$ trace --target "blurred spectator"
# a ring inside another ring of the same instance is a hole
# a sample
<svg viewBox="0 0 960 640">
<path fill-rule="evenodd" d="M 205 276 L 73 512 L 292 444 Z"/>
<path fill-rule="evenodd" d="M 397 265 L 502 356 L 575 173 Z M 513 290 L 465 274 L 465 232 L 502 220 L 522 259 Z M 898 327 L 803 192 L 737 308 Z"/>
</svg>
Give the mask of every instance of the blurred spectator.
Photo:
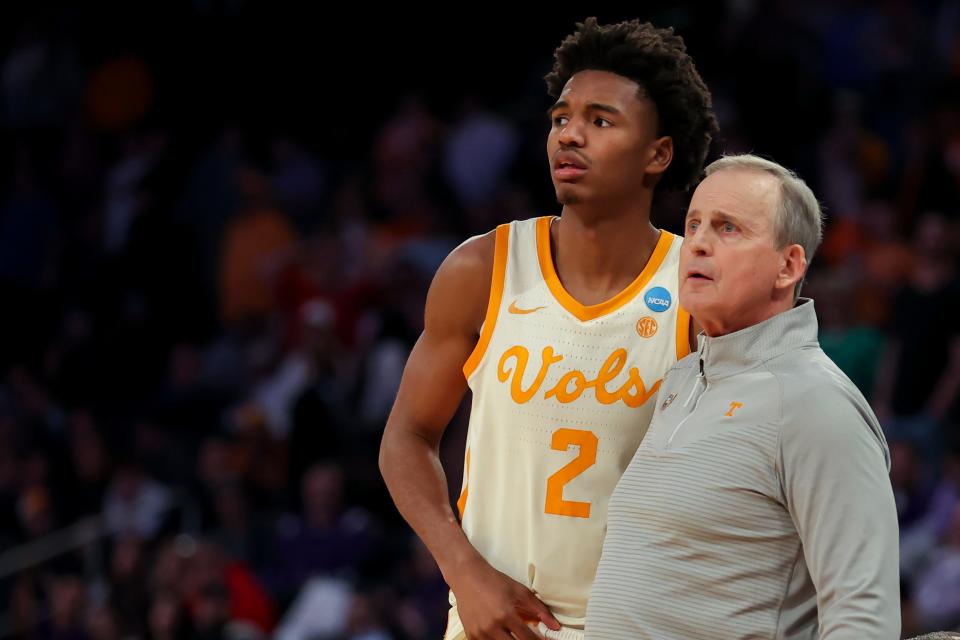
<svg viewBox="0 0 960 640">
<path fill-rule="evenodd" d="M 401 571 L 398 586 L 403 595 L 397 606 L 399 626 L 411 637 L 422 638 L 438 637 L 443 635 L 446 625 L 448 588 L 435 561 L 418 537 L 411 536 L 410 541 L 411 554 Z"/>
<path fill-rule="evenodd" d="M 918 615 L 925 630 L 952 628 L 960 625 L 960 505 L 954 508 L 949 526 L 945 532 L 941 545 L 932 555 L 929 568 L 917 577 L 915 603 Z"/>
<path fill-rule="evenodd" d="M 435 565 L 395 512 L 376 467 L 378 443 L 405 361 L 422 328 L 425 291 L 439 263 L 458 242 L 510 219 L 559 213 L 543 153 L 549 44 L 532 33 L 562 33 L 584 16 L 555 11 L 548 24 L 477 14 L 452 33 L 418 17 L 369 24 L 365 56 L 352 55 L 345 31 L 317 39 L 315 22 L 288 20 L 279 31 L 263 28 L 275 11 L 233 1 L 104 14 L 85 6 L 21 6 L 7 19 L 0 85 L 0 267 L 0 549 L 14 557 L 76 534 L 84 565 L 69 551 L 0 579 L 0 633 L 27 638 L 440 638 L 446 622 L 447 589 Z M 713 153 L 752 151 L 797 168 L 826 205 L 826 236 L 804 291 L 817 300 L 822 346 L 873 403 L 891 440 L 893 485 L 900 519 L 904 634 L 955 623 L 956 516 L 960 503 L 960 340 L 957 307 L 960 296 L 960 4 L 952 2 L 651 3 L 638 16 L 682 34 L 712 92 L 723 129 Z M 455 499 L 463 465 L 466 408 L 441 442 L 441 456 Z M 679 232 L 689 195 L 677 192 L 655 203 L 657 225 Z M 438 44 L 459 66 L 456 74 L 422 61 L 435 58 Z M 469 56 L 492 33 L 498 45 Z M 105 524 L 103 539 L 85 544 Z"/>
<path fill-rule="evenodd" d="M 302 638 L 321 638 L 341 636 L 347 627 L 352 598 L 352 590 L 344 580 L 324 577 L 313 577 L 306 581 L 296 599 L 288 609 L 276 632 L 276 639 L 281 640 L 298 640 Z"/>
<path fill-rule="evenodd" d="M 417 232 L 422 230 L 423 216 L 429 207 L 428 183 L 435 168 L 441 129 L 440 124 L 421 100 L 408 97 L 397 113 L 382 128 L 374 144 L 373 152 L 374 190 L 378 205 L 400 221 L 403 231 Z"/>
<path fill-rule="evenodd" d="M 326 179 L 322 164 L 305 147 L 290 137 L 277 137 L 271 143 L 271 151 L 273 166 L 270 177 L 271 189 L 276 195 L 278 205 L 288 213 L 302 231 L 306 231 L 316 225 L 320 214 Z"/>
<path fill-rule="evenodd" d="M 916 446 L 908 441 L 896 441 L 890 443 L 891 466 L 890 473 L 892 486 L 897 507 L 898 519 L 901 535 L 907 534 L 928 512 L 934 488 L 932 484 L 932 469 L 924 466 Z"/>
<path fill-rule="evenodd" d="M 17 154 L 11 192 L 0 207 L 0 283 L 32 292 L 51 284 L 52 270 L 61 215 L 56 203 L 49 193 L 49 187 L 44 184 L 34 165 L 36 161 L 26 148 L 20 148 Z"/>
<path fill-rule="evenodd" d="M 154 96 L 154 81 L 150 70 L 145 61 L 137 56 L 125 56 L 104 62 L 91 76 L 87 90 L 87 108 L 92 122 L 101 129 L 112 131 L 123 131 L 133 126 L 145 116 L 152 104 Z"/>
<path fill-rule="evenodd" d="M 925 447 L 924 453 L 929 456 L 940 442 L 939 422 L 947 419 L 960 391 L 960 325 L 956 321 L 960 313 L 960 287 L 951 250 L 951 234 L 944 218 L 940 214 L 928 213 L 919 220 L 914 241 L 914 267 L 909 281 L 893 302 L 893 318 L 886 355 L 879 379 L 876 401 L 881 419 L 891 439 L 901 437 L 914 438 Z"/>
<path fill-rule="evenodd" d="M 124 141 L 122 158 L 108 171 L 105 188 L 103 231 L 104 248 L 111 254 L 120 254 L 126 248 L 131 228 L 135 219 L 144 209 L 146 195 L 142 188 L 143 182 L 158 163 L 166 145 L 166 139 L 162 133 L 157 132 L 150 134 L 134 134 L 127 137 Z"/>
<path fill-rule="evenodd" d="M 140 464 L 132 459 L 119 464 L 104 498 L 103 511 L 108 528 L 116 534 L 130 534 L 149 539 L 159 533 L 173 503 L 173 498 L 169 490 L 145 474 Z"/>
<path fill-rule="evenodd" d="M 146 610 L 148 601 L 146 574 L 146 561 L 143 541 L 134 535 L 121 535 L 114 543 L 110 563 L 110 601 L 115 612 L 124 636 L 138 636 L 143 634 L 143 615 Z"/>
<path fill-rule="evenodd" d="M 124 637 L 121 633 L 121 627 L 116 615 L 115 611 L 108 606 L 95 606 L 90 609 L 87 617 L 86 630 L 88 637 L 92 640 L 120 640 Z"/>
<path fill-rule="evenodd" d="M 53 566 L 46 579 L 47 593 L 49 605 L 49 617 L 41 623 L 38 636 L 43 640 L 85 640 L 89 638 L 85 629 L 85 587 L 80 567 L 70 558 L 66 558 Z"/>
<path fill-rule="evenodd" d="M 382 614 L 372 599 L 362 593 L 358 593 L 353 597 L 348 616 L 345 637 L 349 640 L 392 640 L 392 636 L 383 625 Z"/>
<path fill-rule="evenodd" d="M 152 640 L 185 640 L 192 636 L 183 606 L 176 592 L 164 589 L 156 592 L 149 606 L 147 617 L 147 627 L 148 631 L 146 637 Z"/>
<path fill-rule="evenodd" d="M 269 186 L 264 176 L 255 170 L 247 169 L 241 171 L 238 178 L 244 202 L 236 217 L 229 222 L 223 237 L 220 272 L 220 294 L 221 316 L 228 327 L 247 320 L 262 320 L 269 314 L 273 300 L 270 284 L 272 275 L 285 253 L 292 250 L 296 233 L 286 218 L 270 201 Z"/>
<path fill-rule="evenodd" d="M 302 390 L 289 408 L 292 425 L 289 437 L 289 470 L 287 484 L 293 491 L 294 505 L 300 502 L 300 480 L 309 467 L 320 459 L 337 459 L 342 453 L 344 434 L 347 428 L 349 400 L 356 378 L 356 358 L 342 343 L 337 330 L 336 313 L 331 305 L 319 298 L 304 303 L 300 316 L 302 326 L 303 344 L 295 354 L 307 362 L 309 375 Z"/>
<path fill-rule="evenodd" d="M 267 637 L 275 624 L 274 605 L 255 577 L 243 563 L 230 558 L 219 548 L 205 541 L 199 543 L 185 565 L 182 590 L 197 638 L 240 638 Z"/>
<path fill-rule="evenodd" d="M 54 20 L 34 19 L 20 24 L 13 44 L 2 66 L 3 116 L 5 123 L 12 128 L 23 128 L 61 125 L 67 119 L 78 100 L 83 80 L 83 70 L 76 51 L 65 36 L 67 31 L 64 24 L 55 24 Z"/>
<path fill-rule="evenodd" d="M 21 491 L 17 504 L 17 509 L 21 527 L 26 539 L 37 539 L 53 532 L 57 522 L 53 508 L 51 496 L 46 486 L 39 484 L 27 484 Z"/>
<path fill-rule="evenodd" d="M 960 504 L 960 446 L 954 444 L 944 457 L 940 478 L 933 489 L 923 516 L 901 532 L 901 574 L 908 578 L 912 578 L 929 563 L 930 554 L 937 544 L 947 533 L 956 509 Z"/>
<path fill-rule="evenodd" d="M 211 541 L 233 557 L 253 567 L 267 566 L 272 560 L 268 554 L 271 533 L 265 523 L 261 522 L 251 507 L 248 497 L 241 484 L 229 482 L 216 486 L 213 490 L 213 507 L 216 514 L 216 522 L 209 535 Z"/>
<path fill-rule="evenodd" d="M 18 519 L 17 506 L 19 482 L 19 465 L 11 442 L 2 436 L 3 428 L 3 418 L 0 416 L 0 548 L 9 548 L 13 546 L 18 537 Z"/>
<path fill-rule="evenodd" d="M 71 519 L 98 513 L 102 506 L 102 497 L 107 489 L 110 477 L 110 461 L 103 436 L 99 431 L 91 413 L 85 409 L 78 409 L 68 417 L 69 445 L 73 472 L 68 491 L 70 496 L 67 503 Z"/>
<path fill-rule="evenodd" d="M 344 472 L 335 462 L 324 462 L 309 468 L 302 478 L 302 511 L 299 516 L 287 515 L 279 521 L 274 540 L 271 565 L 263 571 L 264 580 L 270 590 L 288 601 L 308 578 L 315 576 L 335 576 L 362 566 L 375 549 L 376 538 L 370 516 L 360 508 L 346 508 L 344 501 Z"/>
<path fill-rule="evenodd" d="M 444 152 L 444 172 L 460 202 L 465 207 L 473 207 L 485 204 L 494 198 L 503 186 L 512 162 L 516 156 L 519 140 L 510 123 L 492 113 L 481 109 L 474 99 L 468 99 L 465 104 L 460 119 L 448 136 Z"/>
<path fill-rule="evenodd" d="M 814 277 L 804 291 L 804 296 L 813 296 L 818 303 L 817 307 L 820 323 L 819 341 L 824 351 L 857 386 L 867 399 L 871 397 L 875 383 L 875 373 L 883 348 L 883 335 L 879 330 L 859 320 L 856 314 L 855 283 L 843 272 L 834 272 L 829 279 L 824 276 Z"/>
</svg>

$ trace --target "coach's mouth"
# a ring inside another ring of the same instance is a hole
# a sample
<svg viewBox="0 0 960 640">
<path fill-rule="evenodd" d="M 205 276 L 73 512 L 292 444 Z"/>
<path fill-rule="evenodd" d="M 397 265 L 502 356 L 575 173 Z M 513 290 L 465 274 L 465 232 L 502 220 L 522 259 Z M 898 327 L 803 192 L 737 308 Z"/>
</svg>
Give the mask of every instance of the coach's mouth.
<svg viewBox="0 0 960 640">
<path fill-rule="evenodd" d="M 703 272 L 698 270 L 688 270 L 685 276 L 686 280 L 700 281 L 704 282 L 709 281 L 713 281 L 713 278 L 707 275 Z"/>
</svg>

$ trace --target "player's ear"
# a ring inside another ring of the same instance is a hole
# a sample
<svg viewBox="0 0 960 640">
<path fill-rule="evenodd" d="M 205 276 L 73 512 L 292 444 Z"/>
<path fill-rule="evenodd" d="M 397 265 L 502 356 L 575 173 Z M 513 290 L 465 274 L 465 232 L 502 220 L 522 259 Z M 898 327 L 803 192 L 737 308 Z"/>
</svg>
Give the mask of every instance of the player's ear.
<svg viewBox="0 0 960 640">
<path fill-rule="evenodd" d="M 672 161 L 673 155 L 673 141 L 671 136 L 664 136 L 654 140 L 651 144 L 646 173 L 659 175 L 666 171 Z"/>
</svg>

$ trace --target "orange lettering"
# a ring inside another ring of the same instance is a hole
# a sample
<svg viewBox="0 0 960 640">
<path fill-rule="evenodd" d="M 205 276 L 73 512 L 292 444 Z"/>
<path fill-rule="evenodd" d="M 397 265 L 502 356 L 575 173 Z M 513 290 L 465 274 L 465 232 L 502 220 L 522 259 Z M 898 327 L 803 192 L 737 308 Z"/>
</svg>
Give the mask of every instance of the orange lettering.
<svg viewBox="0 0 960 640">
<path fill-rule="evenodd" d="M 522 380 L 529 357 L 529 351 L 522 346 L 517 345 L 504 352 L 500 359 L 498 366 L 498 378 L 501 382 L 505 382 L 513 374 L 511 382 L 511 397 L 517 404 L 523 404 L 529 401 L 538 391 L 551 365 L 562 360 L 562 355 L 554 356 L 552 347 L 544 347 L 542 354 L 542 362 L 541 367 L 534 381 L 526 391 L 522 387 Z M 516 358 L 516 369 L 506 369 L 507 361 L 511 357 Z"/>
<path fill-rule="evenodd" d="M 545 507 L 545 513 L 570 517 L 589 518 L 591 510 L 591 503 L 563 499 L 563 487 L 595 463 L 598 445 L 598 437 L 589 431 L 566 428 L 560 428 L 552 434 L 551 448 L 558 451 L 565 451 L 572 447 L 579 447 L 578 456 L 548 478 Z"/>
<path fill-rule="evenodd" d="M 618 376 L 626 364 L 627 357 L 627 353 L 625 349 L 621 348 L 614 351 L 607 359 L 601 367 L 595 383 L 596 395 L 597 400 L 603 404 L 613 404 L 622 397 L 619 392 L 610 392 L 605 388 L 606 383 L 610 382 Z"/>
<path fill-rule="evenodd" d="M 636 367 L 631 367 L 628 372 L 628 379 L 618 390 L 610 391 L 606 386 L 621 374 L 627 363 L 627 349 L 620 348 L 613 351 L 601 366 L 595 379 L 591 379 L 582 371 L 574 369 L 564 374 L 555 385 L 545 392 L 544 399 L 555 397 L 558 402 L 566 404 L 575 401 L 589 388 L 594 387 L 597 401 L 602 404 L 609 405 L 620 401 L 632 408 L 640 407 L 656 394 L 662 383 L 660 379 L 648 390 Z M 522 388 L 523 380 L 529 358 L 529 351 L 520 344 L 505 350 L 498 363 L 498 379 L 502 382 L 510 381 L 510 394 L 515 403 L 522 404 L 529 402 L 539 391 L 551 366 L 565 357 L 559 354 L 555 355 L 552 347 L 545 347 L 542 352 L 541 366 L 534 380 L 527 389 Z M 513 357 L 516 363 L 508 362 Z"/>
<path fill-rule="evenodd" d="M 635 367 L 631 367 L 629 371 L 629 379 L 617 393 L 618 393 L 626 405 L 632 408 L 636 408 L 642 406 L 648 399 L 656 394 L 662 382 L 662 379 L 657 381 L 652 388 L 648 391 L 638 371 Z M 632 388 L 635 393 L 630 393 Z"/>
<path fill-rule="evenodd" d="M 588 383 L 583 373 L 577 370 L 572 370 L 566 374 L 559 380 L 555 386 L 546 392 L 545 398 L 556 396 L 558 401 L 565 404 L 576 400 L 591 383 Z M 568 391 L 568 386 L 571 381 L 575 382 L 573 391 Z"/>
</svg>

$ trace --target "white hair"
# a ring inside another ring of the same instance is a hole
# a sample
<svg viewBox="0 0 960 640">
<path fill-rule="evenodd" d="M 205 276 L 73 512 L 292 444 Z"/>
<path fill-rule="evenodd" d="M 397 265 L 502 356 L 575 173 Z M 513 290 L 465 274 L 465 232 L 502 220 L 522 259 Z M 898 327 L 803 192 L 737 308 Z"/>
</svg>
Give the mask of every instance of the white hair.
<svg viewBox="0 0 960 640">
<path fill-rule="evenodd" d="M 809 186 L 792 171 L 772 161 L 750 154 L 724 156 L 704 168 L 706 176 L 725 170 L 734 170 L 738 169 L 758 171 L 772 175 L 778 180 L 780 187 L 779 203 L 774 214 L 774 230 L 777 247 L 782 248 L 796 243 L 803 248 L 808 267 L 822 239 L 823 215 L 819 202 Z M 798 297 L 803 277 L 795 288 L 795 298 Z"/>
</svg>

